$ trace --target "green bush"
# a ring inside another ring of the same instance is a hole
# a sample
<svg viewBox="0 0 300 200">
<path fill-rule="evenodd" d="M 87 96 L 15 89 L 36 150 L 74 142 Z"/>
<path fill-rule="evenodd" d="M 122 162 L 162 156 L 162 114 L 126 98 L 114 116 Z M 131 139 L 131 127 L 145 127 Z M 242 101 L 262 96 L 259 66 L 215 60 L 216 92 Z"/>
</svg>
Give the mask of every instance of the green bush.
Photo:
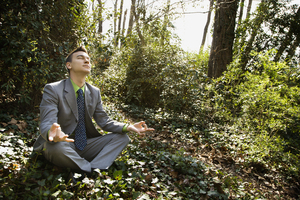
<svg viewBox="0 0 300 200">
<path fill-rule="evenodd" d="M 256 54 L 257 60 L 252 67 L 258 70 L 251 70 L 251 69 L 243 74 L 243 81 L 235 87 L 234 92 L 237 98 L 234 99 L 234 103 L 239 107 L 239 117 L 249 121 L 251 126 L 260 132 L 265 131 L 272 135 L 276 133 L 287 133 L 288 128 L 295 132 L 300 132 L 297 126 L 299 117 L 299 95 L 300 89 L 298 85 L 298 69 L 289 67 L 285 63 L 281 63 L 270 61 L 268 53 L 267 55 L 260 54 Z"/>
<path fill-rule="evenodd" d="M 162 47 L 151 45 L 144 47 L 138 45 L 133 48 L 128 47 L 114 53 L 110 66 L 103 72 L 103 77 L 93 79 L 94 82 L 98 84 L 104 94 L 114 98 L 118 98 L 122 102 L 126 104 L 133 104 L 141 107 L 152 108 L 161 112 L 188 115 L 192 117 L 196 115 L 198 110 L 201 106 L 200 100 L 203 95 L 206 66 L 208 59 L 208 54 L 199 55 L 193 54 L 185 56 L 180 50 L 175 47 L 167 46 Z"/>
<path fill-rule="evenodd" d="M 239 144 L 243 150 L 247 152 L 245 158 L 250 162 L 257 162 L 271 165 L 288 171 L 297 175 L 300 167 L 297 157 L 299 153 L 298 147 L 300 142 L 299 127 L 300 112 L 299 107 L 299 96 L 300 92 L 299 83 L 299 69 L 291 67 L 284 63 L 275 62 L 270 59 L 274 51 L 265 54 L 261 53 L 253 53 L 255 61 L 247 71 L 239 69 L 238 60 L 231 64 L 223 76 L 216 80 L 212 84 L 208 84 L 207 91 L 211 96 L 211 100 L 210 104 L 213 108 L 213 114 L 219 123 L 225 125 L 230 128 L 230 133 L 245 138 L 244 133 L 250 141 L 240 140 Z"/>
<path fill-rule="evenodd" d="M 111 97 L 116 98 L 122 103 L 129 105 L 135 105 L 144 108 L 150 108 L 160 112 L 177 115 L 187 115 L 194 116 L 198 113 L 196 108 L 201 106 L 199 99 L 204 88 L 203 80 L 207 80 L 205 76 L 207 70 L 208 56 L 208 52 L 199 55 L 195 54 L 185 54 L 179 47 L 176 36 L 175 37 L 168 28 L 172 27 L 167 18 L 162 19 L 149 17 L 149 19 L 141 19 L 141 21 L 146 20 L 146 23 L 141 23 L 139 27 L 141 34 L 134 30 L 129 37 L 124 38 L 122 45 L 120 49 L 115 49 L 110 59 L 110 65 L 103 73 L 102 77 L 92 76 L 92 81 L 97 84 L 102 89 L 102 93 Z M 94 70 L 98 72 L 101 67 L 97 60 L 97 65 Z M 101 48 L 97 48 L 95 54 L 100 54 L 104 57 L 101 53 Z"/>
<path fill-rule="evenodd" d="M 2 11 L 0 21 L 1 26 L 0 39 L 1 48 L 0 53 L 0 71 L 1 75 L 0 84 L 0 96 L 1 108 L 16 110 L 20 111 L 31 110 L 40 103 L 42 87 L 48 82 L 52 82 L 61 79 L 65 77 L 66 71 L 64 64 L 66 54 L 72 49 L 77 46 L 77 42 L 83 37 L 82 32 L 83 17 L 79 14 L 84 12 L 84 4 L 80 1 L 60 1 L 46 0 L 30 1 L 26 0 L 18 1 L 6 1 L 1 1 L 0 6 Z"/>
</svg>

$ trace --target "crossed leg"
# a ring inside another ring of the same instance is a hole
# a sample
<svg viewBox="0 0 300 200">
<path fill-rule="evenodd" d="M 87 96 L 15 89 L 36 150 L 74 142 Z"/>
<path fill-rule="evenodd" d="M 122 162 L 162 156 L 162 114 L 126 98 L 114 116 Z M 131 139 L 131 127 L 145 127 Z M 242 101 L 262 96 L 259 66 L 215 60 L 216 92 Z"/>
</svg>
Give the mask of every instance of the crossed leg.
<svg viewBox="0 0 300 200">
<path fill-rule="evenodd" d="M 87 145 L 83 151 L 78 150 L 73 143 L 63 142 L 56 142 L 58 143 L 50 142 L 45 142 L 44 149 L 43 153 L 46 159 L 58 166 L 63 167 L 69 168 L 73 170 L 79 170 L 91 173 L 92 169 L 108 169 L 117 157 L 128 144 L 130 141 L 129 137 L 125 134 L 113 133 L 93 138 L 87 138 Z"/>
</svg>

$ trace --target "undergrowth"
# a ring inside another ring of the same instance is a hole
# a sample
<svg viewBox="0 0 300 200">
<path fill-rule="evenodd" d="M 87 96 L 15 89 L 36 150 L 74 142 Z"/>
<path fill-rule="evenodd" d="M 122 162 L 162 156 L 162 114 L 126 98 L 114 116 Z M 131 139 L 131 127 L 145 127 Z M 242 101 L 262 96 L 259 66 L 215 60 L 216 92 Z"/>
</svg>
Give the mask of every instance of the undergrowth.
<svg viewBox="0 0 300 200">
<path fill-rule="evenodd" d="M 185 151 L 170 151 L 163 143 L 147 138 L 144 142 L 132 135 L 132 141 L 113 165 L 108 172 L 105 171 L 95 170 L 92 177 L 86 178 L 74 185 L 68 180 L 69 170 L 56 167 L 43 158 L 43 156 L 31 151 L 34 140 L 24 136 L 25 129 L 19 129 L 17 125 L 23 120 L 11 118 L 7 115 L 7 122 L 1 123 L 17 123 L 1 129 L 2 130 L 0 142 L 1 146 L 1 154 L 0 158 L 1 170 L 1 188 L 0 197 L 6 199 L 97 199 L 198 199 L 203 197 L 217 199 L 227 199 L 229 195 L 228 192 L 228 186 L 223 185 L 219 180 L 207 175 L 212 172 L 209 166 L 190 156 L 185 155 Z M 25 130 L 37 130 L 37 123 L 31 123 L 32 127 L 27 126 Z M 32 135 L 36 136 L 38 132 L 33 132 Z M 120 116 L 115 115 L 114 118 L 120 118 Z M 15 129 L 9 129 L 13 125 Z"/>
<path fill-rule="evenodd" d="M 243 180 L 244 176 L 240 176 L 238 172 L 252 167 L 254 173 L 262 174 L 260 170 L 266 170 L 263 174 L 269 169 L 267 159 L 260 155 L 264 152 L 259 151 L 262 145 L 253 146 L 251 135 L 241 135 L 229 130 L 222 132 L 213 125 L 203 130 L 195 124 L 185 124 L 181 121 L 174 121 L 169 124 L 151 117 L 152 114 L 142 113 L 135 110 L 135 116 L 150 118 L 147 122 L 150 126 L 158 129 L 156 133 L 150 134 L 144 139 L 140 139 L 135 134 L 130 134 L 132 141 L 119 157 L 108 171 L 102 171 L 96 170 L 91 177 L 87 177 L 74 185 L 68 180 L 69 170 L 56 167 L 41 156 L 32 151 L 32 146 L 38 133 L 38 117 L 27 117 L 16 118 L 3 114 L 0 141 L 1 156 L 0 154 L 1 176 L 0 197 L 6 199 L 144 199 L 258 199 L 285 198 L 283 193 L 276 194 L 271 191 L 265 191 L 250 187 L 248 180 Z M 106 107 L 110 116 L 117 120 L 126 121 L 124 115 L 115 107 L 111 104 L 107 104 Z M 214 165 L 217 161 L 221 163 L 226 158 L 226 165 L 234 168 L 235 172 L 229 170 L 222 165 Z M 213 161 L 200 159 L 205 149 L 210 149 L 206 153 Z M 272 165 L 275 171 L 279 169 L 280 161 L 273 160 L 277 165 Z M 274 152 L 274 148 L 268 149 L 270 145 L 263 148 Z M 262 168 L 257 167 L 252 163 L 261 164 Z M 28 125 L 21 126 L 22 122 Z M 286 180 L 283 173 L 282 179 Z M 258 160 L 261 156 L 264 160 Z M 277 153 L 281 152 L 279 147 Z"/>
</svg>

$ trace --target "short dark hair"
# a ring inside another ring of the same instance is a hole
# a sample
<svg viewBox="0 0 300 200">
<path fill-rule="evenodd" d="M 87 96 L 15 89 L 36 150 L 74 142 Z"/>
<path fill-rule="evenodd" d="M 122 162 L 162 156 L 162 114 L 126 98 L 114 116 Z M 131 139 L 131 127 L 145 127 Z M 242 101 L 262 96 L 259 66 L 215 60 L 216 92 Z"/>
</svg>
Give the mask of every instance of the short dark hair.
<svg viewBox="0 0 300 200">
<path fill-rule="evenodd" d="M 79 46 L 81 47 L 78 47 L 69 53 L 66 59 L 66 64 L 68 62 L 72 62 L 72 56 L 75 52 L 82 51 L 88 54 L 88 53 L 84 46 Z M 70 70 L 67 68 L 69 74 L 70 74 Z"/>
<path fill-rule="evenodd" d="M 69 54 L 66 59 L 66 64 L 68 62 L 72 62 L 72 56 L 75 52 L 82 51 L 88 54 L 88 53 L 84 46 L 79 46 L 81 47 L 78 47 L 71 52 Z"/>
</svg>

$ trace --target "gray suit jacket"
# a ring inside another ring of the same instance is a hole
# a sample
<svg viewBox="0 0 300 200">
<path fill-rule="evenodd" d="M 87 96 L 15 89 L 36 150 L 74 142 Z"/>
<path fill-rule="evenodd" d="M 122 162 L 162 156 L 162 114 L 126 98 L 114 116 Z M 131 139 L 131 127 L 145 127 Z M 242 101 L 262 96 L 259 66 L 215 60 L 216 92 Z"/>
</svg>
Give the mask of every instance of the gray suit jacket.
<svg viewBox="0 0 300 200">
<path fill-rule="evenodd" d="M 35 151 L 41 151 L 43 148 L 45 142 L 48 141 L 48 132 L 53 123 L 57 123 L 60 124 L 62 131 L 66 134 L 71 135 L 74 131 L 77 125 L 78 121 L 78 112 L 76 100 L 76 96 L 70 79 L 66 79 L 53 83 L 47 84 L 44 89 L 43 97 L 40 106 L 40 128 L 39 126 L 40 135 L 35 143 L 33 147 Z M 85 116 L 87 135 L 88 138 L 100 136 L 100 134 L 97 130 L 92 121 L 93 117 L 95 121 L 104 131 L 118 133 L 122 133 L 122 130 L 125 124 L 114 121 L 110 119 L 104 110 L 102 104 L 101 97 L 99 89 L 87 83 L 86 82 L 85 91 Z"/>
</svg>

